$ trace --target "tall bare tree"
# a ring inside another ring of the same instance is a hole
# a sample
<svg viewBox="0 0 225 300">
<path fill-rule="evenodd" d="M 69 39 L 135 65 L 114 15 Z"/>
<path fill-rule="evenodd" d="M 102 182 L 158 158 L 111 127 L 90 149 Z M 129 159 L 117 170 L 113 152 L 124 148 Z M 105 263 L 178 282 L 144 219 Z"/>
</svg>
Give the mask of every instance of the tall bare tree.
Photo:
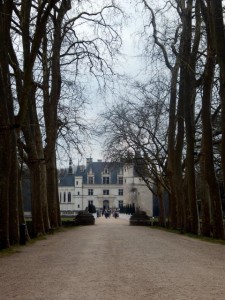
<svg viewBox="0 0 225 300">
<path fill-rule="evenodd" d="M 31 11 L 35 12 L 36 1 L 24 1 L 20 3 L 13 1 L 5 1 L 0 4 L 0 10 L 1 28 L 0 32 L 2 41 L 1 46 L 0 62 L 1 68 L 1 120 L 2 124 L 1 128 L 2 132 L 1 151 L 0 157 L 1 161 L 1 166 L 0 170 L 1 176 L 0 217 L 1 229 L 0 240 L 1 248 L 8 247 L 19 240 L 19 220 L 23 219 L 18 209 L 22 205 L 17 206 L 19 201 L 21 205 L 19 193 L 20 190 L 18 177 L 17 144 L 18 133 L 15 129 L 20 127 L 24 127 L 27 122 L 29 99 L 33 84 L 33 68 L 43 34 L 43 30 L 48 19 L 50 11 L 57 1 L 42 1 L 34 19 L 38 25 L 34 30 L 30 30 Z M 19 56 L 19 52 L 15 51 L 14 46 L 20 39 L 23 43 L 24 56 Z M 17 93 L 14 92 L 14 83 L 16 86 Z M 19 113 L 15 117 L 15 111 Z M 16 97 L 18 102 L 13 101 Z M 32 37 L 28 36 L 32 32 Z"/>
<path fill-rule="evenodd" d="M 164 90 L 166 86 L 162 79 L 157 82 L 158 77 L 153 79 L 151 83 L 145 85 L 138 83 L 132 86 L 128 95 L 121 97 L 120 101 L 117 105 L 113 105 L 103 116 L 104 120 L 104 125 L 102 130 L 106 134 L 105 146 L 108 159 L 129 162 L 133 163 L 136 171 L 146 184 L 149 189 L 158 197 L 160 209 L 159 213 L 160 223 L 164 227 L 166 222 L 163 195 L 164 191 L 170 192 L 166 178 L 167 144 L 166 142 L 167 128 L 167 123 L 163 121 L 166 115 L 167 106 L 165 102 L 167 95 Z"/>
<path fill-rule="evenodd" d="M 217 178 L 216 179 L 213 157 L 212 135 L 211 114 L 211 109 L 212 88 L 214 76 L 215 62 L 216 64 L 215 52 L 216 52 L 218 61 L 220 68 L 220 91 L 222 112 L 221 115 L 221 123 L 223 138 L 225 135 L 225 128 L 224 124 L 225 120 L 225 87 L 224 89 L 225 81 L 225 72 L 224 55 L 223 51 L 225 50 L 225 36 L 222 7 L 222 1 L 201 1 L 202 11 L 206 25 L 207 35 L 207 58 L 205 66 L 205 70 L 203 87 L 202 108 L 202 114 L 203 132 L 202 136 L 203 142 L 203 147 L 201 155 L 204 162 L 204 174 L 209 186 L 210 197 L 211 201 L 210 204 L 212 216 L 213 236 L 216 238 L 224 238 L 224 230 L 222 212 L 221 200 Z M 224 156 L 225 144 L 222 138 L 222 148 L 221 155 L 223 172 L 225 171 Z"/>
<path fill-rule="evenodd" d="M 57 8 L 52 15 L 52 21 L 46 30 L 45 38 L 43 40 L 42 54 L 43 78 L 44 112 L 46 135 L 45 159 L 47 168 L 48 194 L 48 199 L 51 225 L 56 228 L 59 224 L 59 206 L 57 186 L 57 178 L 56 157 L 55 152 L 58 135 L 59 126 L 63 125 L 60 119 L 58 112 L 60 104 L 60 99 L 63 95 L 64 91 L 61 86 L 68 86 L 64 81 L 70 82 L 75 85 L 71 77 L 76 81 L 81 76 L 83 71 L 93 74 L 96 78 L 101 77 L 106 79 L 106 72 L 112 73 L 111 65 L 108 61 L 110 57 L 114 57 L 114 48 L 120 47 L 120 39 L 118 34 L 111 24 L 108 24 L 105 14 L 109 10 L 115 11 L 119 10 L 113 3 L 107 6 L 103 6 L 97 9 L 88 10 L 81 10 L 71 17 L 71 13 L 64 21 L 64 17 L 70 8 L 70 1 L 68 1 Z M 92 36 L 82 36 L 80 27 L 83 23 L 91 28 L 92 26 L 98 30 L 94 31 Z M 79 4 L 75 1 L 73 8 Z M 101 49 L 106 48 L 105 54 Z M 104 32 L 108 33 L 107 37 Z"/>
<path fill-rule="evenodd" d="M 11 151 L 12 141 L 13 130 L 12 115 L 12 111 L 10 111 L 12 100 L 12 95 L 10 87 L 10 74 L 8 56 L 8 46 L 10 42 L 10 35 L 11 21 L 13 5 L 13 1 L 6 1 L 0 4 L 0 37 L 1 41 L 0 48 L 0 249 L 10 247 L 9 224 L 9 194 L 11 167 L 11 160 L 13 152 L 13 148 Z"/>
</svg>

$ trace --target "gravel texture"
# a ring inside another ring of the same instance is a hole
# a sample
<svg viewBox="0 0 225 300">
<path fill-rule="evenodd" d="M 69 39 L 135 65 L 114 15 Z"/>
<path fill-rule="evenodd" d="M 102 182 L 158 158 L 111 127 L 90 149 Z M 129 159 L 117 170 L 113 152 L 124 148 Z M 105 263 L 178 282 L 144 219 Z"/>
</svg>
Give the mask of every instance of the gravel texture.
<svg viewBox="0 0 225 300">
<path fill-rule="evenodd" d="M 115 299 L 122 300 L 167 299 L 176 300 L 213 299 L 220 300 L 225 299 L 225 246 L 200 241 L 183 236 L 147 227 L 137 226 L 129 226 L 128 221 L 119 219 L 101 217 L 95 221 L 97 225 L 78 227 L 55 234 L 33 244 L 19 247 L 17 253 L 0 258 L 0 300 L 31 300 L 35 299 L 46 300 L 68 300 L 72 299 L 89 300 L 106 300 Z"/>
</svg>

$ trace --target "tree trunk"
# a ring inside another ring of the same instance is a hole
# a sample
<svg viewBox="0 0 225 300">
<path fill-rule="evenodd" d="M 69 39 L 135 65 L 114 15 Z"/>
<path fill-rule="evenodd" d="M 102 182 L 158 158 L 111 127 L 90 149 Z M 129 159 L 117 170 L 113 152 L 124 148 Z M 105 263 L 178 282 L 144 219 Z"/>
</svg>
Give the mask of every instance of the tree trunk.
<svg viewBox="0 0 225 300">
<path fill-rule="evenodd" d="M 51 227 L 50 225 L 49 214 L 48 205 L 47 182 L 47 178 L 46 165 L 45 163 L 41 163 L 40 166 L 41 182 L 40 191 L 41 189 L 42 201 L 42 205 L 43 219 L 45 230 L 45 232 L 48 232 Z M 38 157 L 44 157 L 44 154 L 42 154 L 42 155 Z"/>
<path fill-rule="evenodd" d="M 19 221 L 18 200 L 18 164 L 16 146 L 16 136 L 14 132 L 12 132 L 11 135 L 11 167 L 9 187 L 9 217 L 10 215 L 9 229 L 10 245 L 15 244 L 19 242 Z"/>
<path fill-rule="evenodd" d="M 56 175 L 57 169 L 56 167 L 54 154 L 54 152 L 50 158 L 47 154 L 46 157 L 48 157 L 47 166 L 47 176 L 48 190 L 47 188 L 48 201 L 49 217 L 51 226 L 52 228 L 56 228 L 61 225 L 60 224 L 58 219 L 59 211 L 58 213 L 59 208 L 58 203 L 58 183 L 56 180 L 57 176 Z"/>
<path fill-rule="evenodd" d="M 175 65 L 171 71 L 171 75 L 170 100 L 169 116 L 168 139 L 168 157 L 167 174 L 169 182 L 171 193 L 169 200 L 169 221 L 170 225 L 173 229 L 177 227 L 177 206 L 176 185 L 176 181 L 174 180 L 175 172 L 176 155 L 175 148 L 175 143 L 176 121 L 176 114 L 177 82 L 179 66 L 178 61 L 177 61 Z"/>
<path fill-rule="evenodd" d="M 40 194 L 42 205 L 41 204 L 42 210 L 43 220 L 44 224 L 45 232 L 48 232 L 50 228 L 49 214 L 48 207 L 48 203 L 47 196 L 48 198 L 47 191 L 47 181 L 46 162 L 44 156 L 44 151 L 42 141 L 42 136 L 39 123 L 35 99 L 34 99 L 33 103 L 33 107 L 32 114 L 33 115 L 32 120 L 33 118 L 32 123 L 35 124 L 35 130 L 33 138 L 36 145 L 37 152 L 37 156 L 39 161 L 40 183 Z"/>
<path fill-rule="evenodd" d="M 8 110 L 8 101 L 12 99 L 11 97 L 9 64 L 8 63 L 8 48 L 10 37 L 10 27 L 11 23 L 12 9 L 13 1 L 2 2 L 0 8 L 0 41 L 1 39 L 0 48 L 0 249 L 6 248 L 10 247 L 9 236 L 9 182 L 10 178 L 11 158 L 11 131 L 12 125 L 10 122 L 10 118 Z"/>
<path fill-rule="evenodd" d="M 163 193 L 164 189 L 161 183 L 162 182 L 157 182 L 157 195 L 159 203 L 159 225 L 163 227 L 167 226 L 166 225 L 165 210 L 163 195 Z"/>
<path fill-rule="evenodd" d="M 179 93 L 177 111 L 177 130 L 176 139 L 174 163 L 174 183 L 175 193 L 177 204 L 176 208 L 177 210 L 177 228 L 184 228 L 185 225 L 184 220 L 185 222 L 184 215 L 184 195 L 183 190 L 184 184 L 182 166 L 183 142 L 184 144 L 184 106 L 183 99 L 180 95 L 181 86 L 179 86 Z M 181 73 L 180 76 L 181 78 Z"/>
<path fill-rule="evenodd" d="M 209 10 L 208 14 L 211 26 L 213 30 L 213 34 L 216 52 L 220 68 L 220 88 L 221 106 L 222 110 L 221 115 L 222 139 L 221 161 L 222 160 L 223 177 L 225 173 L 225 104 L 225 35 L 223 17 L 222 2 L 218 0 L 214 1 L 207 1 Z M 207 178 L 207 182 L 209 183 L 211 202 L 213 229 L 213 237 L 218 238 L 224 239 L 224 230 L 223 223 L 222 208 L 218 184 L 215 175 L 213 163 L 212 139 L 211 134 L 208 141 L 209 142 L 205 142 L 205 165 Z M 208 80 L 209 82 L 206 81 L 205 88 L 205 95 L 204 100 L 206 103 L 206 110 L 210 110 L 211 90 L 211 80 L 212 75 L 208 65 L 208 77 L 204 80 Z M 211 122 L 207 121 L 209 122 L 206 134 L 210 134 L 211 126 Z M 210 39 L 208 43 L 212 44 L 212 38 L 208 36 Z M 207 111 L 208 115 L 210 113 Z"/>
<path fill-rule="evenodd" d="M 2 94 L 1 77 L 0 79 L 0 117 L 1 115 L 0 122 L 0 249 L 8 248 L 10 246 L 9 237 L 9 201 L 8 197 L 9 189 L 10 167 L 10 147 L 8 131 L 3 128 L 8 123 L 5 117 L 7 116 L 4 108 L 4 114 L 2 105 L 4 102 L 2 98 Z M 1 116 L 5 115 L 4 118 Z"/>
<path fill-rule="evenodd" d="M 210 203 L 210 196 L 208 184 L 206 181 L 205 177 L 203 176 L 202 175 L 204 171 L 202 169 L 201 171 L 199 181 L 199 187 L 201 203 L 200 217 L 201 219 L 201 235 L 208 237 L 212 236 L 211 235 L 211 217 L 210 210 L 211 212 Z M 201 160 L 200 162 L 200 166 L 202 164 Z M 203 168 L 205 167 L 201 167 L 201 169 Z"/>
<path fill-rule="evenodd" d="M 23 200 L 22 183 L 22 178 L 20 170 L 19 169 L 18 176 L 18 207 L 19 215 L 18 213 L 19 217 L 19 224 L 24 224 L 25 222 L 24 211 L 23 204 Z"/>
<path fill-rule="evenodd" d="M 37 236 L 45 234 L 45 231 L 43 219 L 43 213 L 42 208 L 41 193 L 40 189 L 42 177 L 41 179 L 40 166 L 40 164 L 38 160 L 34 160 L 29 162 L 29 168 L 31 176 L 31 184 L 32 204 L 32 233 L 33 237 L 37 237 Z"/>
<path fill-rule="evenodd" d="M 210 13 L 209 16 L 211 17 L 211 21 L 213 26 L 213 34 L 216 51 L 218 61 L 220 69 L 220 88 L 221 106 L 222 110 L 221 121 L 222 135 L 223 133 L 222 144 L 221 155 L 222 161 L 223 175 L 225 179 L 225 34 L 223 14 L 223 10 L 222 1 L 220 0 L 215 0 L 213 1 L 208 1 L 208 5 L 210 9 Z"/>
<path fill-rule="evenodd" d="M 35 236 L 45 234 L 45 224 L 49 230 L 48 223 L 44 224 L 44 214 L 44 213 L 48 214 L 44 207 L 43 200 L 46 204 L 46 189 L 43 180 L 45 178 L 42 172 L 44 167 L 43 166 L 44 157 L 40 157 L 43 153 L 40 132 L 39 124 L 37 118 L 36 102 L 35 95 L 36 89 L 34 85 L 33 86 L 30 93 L 30 104 L 28 110 L 26 121 L 26 125 L 22 127 L 23 132 L 26 143 L 26 150 L 28 157 L 27 162 L 31 175 L 31 187 L 32 217 L 33 235 Z M 47 214 L 45 216 L 47 219 Z"/>
<path fill-rule="evenodd" d="M 61 221 L 59 221 L 60 217 L 58 195 L 58 186 L 56 162 L 56 156 L 55 152 L 57 136 L 58 124 L 57 119 L 58 111 L 57 111 L 60 98 L 61 88 L 61 80 L 60 57 L 60 52 L 62 40 L 62 21 L 67 11 L 71 8 L 70 1 L 62 2 L 59 8 L 55 12 L 53 24 L 54 25 L 53 36 L 52 53 L 51 60 L 48 59 L 48 54 L 49 50 L 47 47 L 47 37 L 46 32 L 44 37 L 42 46 L 43 54 L 42 58 L 43 72 L 44 100 L 44 114 L 46 130 L 46 143 L 45 156 L 47 175 L 47 180 L 49 216 L 51 227 L 56 228 L 60 225 Z M 51 69 L 51 87 L 49 87 L 49 77 L 50 79 L 49 69 Z M 49 60 L 51 65 L 49 67 Z"/>
<path fill-rule="evenodd" d="M 195 186 L 194 152 L 195 136 L 194 111 L 195 95 L 195 72 L 196 58 L 199 41 L 198 28 L 197 11 L 196 14 L 196 27 L 195 36 L 193 42 L 193 47 L 191 50 L 192 40 L 192 18 L 193 2 L 192 0 L 188 0 L 186 6 L 182 11 L 182 19 L 183 29 L 181 37 L 181 54 L 180 52 L 182 62 L 181 66 L 180 77 L 180 90 L 179 97 L 184 100 L 179 100 L 184 103 L 184 112 L 186 135 L 186 144 L 187 146 L 185 164 L 185 179 L 187 186 L 187 196 L 189 209 L 188 209 L 190 215 L 186 217 L 190 220 L 190 231 L 195 234 L 199 233 L 198 232 L 198 219 Z M 196 1 L 196 7 L 198 5 Z"/>
<path fill-rule="evenodd" d="M 24 224 L 26 223 L 24 215 L 23 202 L 22 185 L 22 177 L 19 169 L 18 184 L 18 203 L 19 219 L 19 224 Z M 26 240 L 30 240 L 30 237 L 27 226 L 26 228 Z"/>
</svg>

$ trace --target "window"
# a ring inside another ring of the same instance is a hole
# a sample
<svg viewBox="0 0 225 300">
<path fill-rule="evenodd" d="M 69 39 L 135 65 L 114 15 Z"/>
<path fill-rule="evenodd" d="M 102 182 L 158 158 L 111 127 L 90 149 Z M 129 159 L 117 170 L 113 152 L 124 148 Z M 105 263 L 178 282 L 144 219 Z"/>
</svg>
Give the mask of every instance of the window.
<svg viewBox="0 0 225 300">
<path fill-rule="evenodd" d="M 107 168 L 104 169 L 104 174 L 108 174 L 109 172 Z"/>
<path fill-rule="evenodd" d="M 68 195 L 68 203 L 71 203 L 71 192 L 69 192 Z"/>
<path fill-rule="evenodd" d="M 123 177 L 118 177 L 118 184 L 123 184 Z"/>
<path fill-rule="evenodd" d="M 103 177 L 103 184 L 109 184 L 109 177 Z"/>
<path fill-rule="evenodd" d="M 78 181 L 76 181 L 76 185 L 78 185 Z"/>
<path fill-rule="evenodd" d="M 94 184 L 94 177 L 92 176 L 88 176 L 88 184 Z"/>
<path fill-rule="evenodd" d="M 88 203 L 88 205 L 93 205 L 93 200 L 89 200 Z"/>
<path fill-rule="evenodd" d="M 80 204 L 78 204 L 78 208 L 80 208 Z"/>
<path fill-rule="evenodd" d="M 103 190 L 103 195 L 109 195 L 109 190 Z"/>
<path fill-rule="evenodd" d="M 93 189 L 88 189 L 88 195 L 93 195 Z"/>
<path fill-rule="evenodd" d="M 119 200 L 118 202 L 119 208 L 123 207 L 123 200 Z"/>
<path fill-rule="evenodd" d="M 118 195 L 122 196 L 123 194 L 123 189 L 119 189 L 118 191 Z"/>
<path fill-rule="evenodd" d="M 80 192 L 78 191 L 77 195 L 80 195 Z"/>
<path fill-rule="evenodd" d="M 66 202 L 66 193 L 64 191 L 63 202 Z"/>
</svg>

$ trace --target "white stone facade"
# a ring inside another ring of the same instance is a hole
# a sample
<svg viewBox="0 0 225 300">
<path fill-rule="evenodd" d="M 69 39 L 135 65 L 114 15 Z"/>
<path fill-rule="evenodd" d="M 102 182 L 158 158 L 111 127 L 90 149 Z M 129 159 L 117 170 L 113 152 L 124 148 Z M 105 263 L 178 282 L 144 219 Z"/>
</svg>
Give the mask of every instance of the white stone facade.
<svg viewBox="0 0 225 300">
<path fill-rule="evenodd" d="M 94 163 L 89 159 L 85 169 L 83 166 L 78 168 L 75 174 L 69 173 L 60 181 L 58 189 L 59 190 L 60 208 L 62 214 L 74 214 L 81 210 L 85 210 L 91 202 L 97 209 L 109 208 L 112 209 L 118 209 L 122 203 L 124 207 L 128 204 L 133 204 L 142 210 L 146 211 L 149 216 L 153 216 L 153 197 L 151 192 L 147 187 L 143 180 L 139 177 L 134 175 L 135 173 L 132 165 L 122 164 L 117 165 L 117 164 L 101 162 Z M 93 177 L 94 178 L 90 180 L 89 177 Z"/>
</svg>

